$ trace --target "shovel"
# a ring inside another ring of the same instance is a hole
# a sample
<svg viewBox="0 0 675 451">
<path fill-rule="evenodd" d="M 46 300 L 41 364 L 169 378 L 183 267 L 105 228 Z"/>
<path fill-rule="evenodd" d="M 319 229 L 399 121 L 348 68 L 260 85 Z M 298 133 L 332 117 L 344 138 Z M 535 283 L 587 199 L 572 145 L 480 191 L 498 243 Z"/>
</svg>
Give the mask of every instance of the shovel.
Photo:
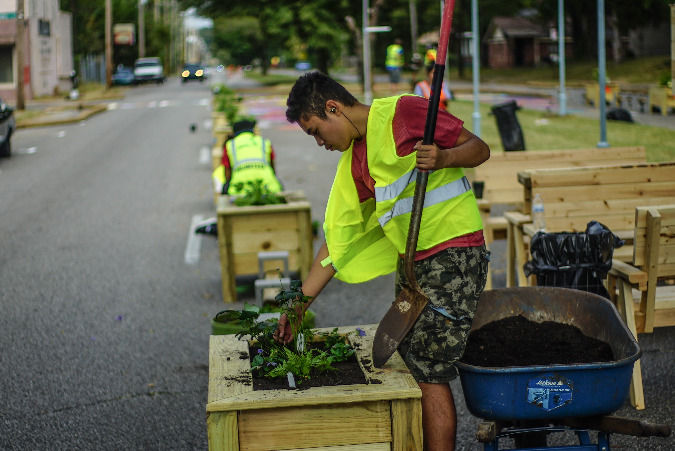
<svg viewBox="0 0 675 451">
<path fill-rule="evenodd" d="M 404 267 L 407 284 L 399 294 L 379 324 L 374 338 L 372 354 L 374 367 L 381 368 L 386 363 L 396 350 L 403 339 L 428 303 L 428 299 L 419 286 L 414 271 L 414 262 L 428 177 L 428 172 L 420 170 L 417 175 L 404 261 Z M 455 0 L 446 0 L 444 8 L 440 32 L 439 43 L 432 82 L 430 102 L 428 108 L 423 139 L 423 145 L 432 144 L 434 137 L 447 51 Z"/>
</svg>

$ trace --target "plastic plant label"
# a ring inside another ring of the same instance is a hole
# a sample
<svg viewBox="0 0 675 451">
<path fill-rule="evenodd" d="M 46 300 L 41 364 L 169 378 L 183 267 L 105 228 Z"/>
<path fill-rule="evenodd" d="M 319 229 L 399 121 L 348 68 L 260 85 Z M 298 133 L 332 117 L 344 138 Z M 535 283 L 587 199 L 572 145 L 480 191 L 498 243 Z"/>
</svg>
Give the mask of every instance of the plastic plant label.
<svg viewBox="0 0 675 451">
<path fill-rule="evenodd" d="M 573 382 L 560 375 L 553 373 L 548 373 L 541 376 L 529 380 L 527 387 L 527 402 L 541 408 L 546 411 L 550 411 L 572 402 L 573 394 Z"/>
</svg>

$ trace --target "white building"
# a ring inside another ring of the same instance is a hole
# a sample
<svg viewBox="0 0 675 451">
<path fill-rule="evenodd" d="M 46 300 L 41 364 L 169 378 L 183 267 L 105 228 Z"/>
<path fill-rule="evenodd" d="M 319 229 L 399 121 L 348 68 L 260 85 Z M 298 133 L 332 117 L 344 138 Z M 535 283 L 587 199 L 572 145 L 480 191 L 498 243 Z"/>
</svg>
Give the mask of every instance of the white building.
<svg viewBox="0 0 675 451">
<path fill-rule="evenodd" d="M 25 33 L 24 42 L 24 75 L 25 99 L 67 92 L 70 88 L 69 76 L 73 68 L 71 13 L 59 10 L 59 0 L 24 0 Z M 17 0 L 0 0 L 0 96 L 11 103 L 16 100 L 17 68 L 16 25 Z"/>
</svg>

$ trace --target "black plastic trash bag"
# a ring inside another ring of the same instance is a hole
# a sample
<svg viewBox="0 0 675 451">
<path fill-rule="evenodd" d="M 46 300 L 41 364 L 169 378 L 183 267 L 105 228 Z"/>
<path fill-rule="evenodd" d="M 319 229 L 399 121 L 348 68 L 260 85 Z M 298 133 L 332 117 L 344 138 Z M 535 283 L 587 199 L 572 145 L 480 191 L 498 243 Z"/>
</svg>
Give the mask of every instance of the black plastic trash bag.
<svg viewBox="0 0 675 451">
<path fill-rule="evenodd" d="M 523 268 L 526 276 L 536 275 L 538 286 L 550 286 L 576 289 L 598 294 L 609 299 L 609 294 L 603 283 L 612 264 L 613 249 L 623 246 L 624 241 L 611 232 L 605 225 L 592 221 L 587 224 L 586 232 L 571 232 L 553 233 L 537 232 L 531 240 L 530 245 L 531 260 L 526 263 Z"/>
<path fill-rule="evenodd" d="M 492 114 L 495 116 L 501 140 L 505 151 L 516 151 L 525 150 L 525 144 L 522 130 L 516 115 L 516 110 L 520 109 L 515 100 L 502 104 L 494 105 L 491 109 Z"/>
</svg>

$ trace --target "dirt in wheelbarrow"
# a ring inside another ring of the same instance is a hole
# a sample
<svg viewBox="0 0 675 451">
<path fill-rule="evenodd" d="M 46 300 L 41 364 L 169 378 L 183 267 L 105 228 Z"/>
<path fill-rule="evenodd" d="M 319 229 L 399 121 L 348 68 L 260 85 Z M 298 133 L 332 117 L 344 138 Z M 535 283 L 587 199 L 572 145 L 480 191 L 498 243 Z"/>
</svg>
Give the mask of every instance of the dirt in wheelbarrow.
<svg viewBox="0 0 675 451">
<path fill-rule="evenodd" d="M 575 326 L 549 321 L 538 323 L 519 315 L 508 317 L 488 323 L 470 333 L 464 355 L 460 361 L 471 365 L 483 367 L 538 366 L 542 365 L 595 363 L 613 361 L 613 353 L 608 343 L 586 336 Z"/>
</svg>

